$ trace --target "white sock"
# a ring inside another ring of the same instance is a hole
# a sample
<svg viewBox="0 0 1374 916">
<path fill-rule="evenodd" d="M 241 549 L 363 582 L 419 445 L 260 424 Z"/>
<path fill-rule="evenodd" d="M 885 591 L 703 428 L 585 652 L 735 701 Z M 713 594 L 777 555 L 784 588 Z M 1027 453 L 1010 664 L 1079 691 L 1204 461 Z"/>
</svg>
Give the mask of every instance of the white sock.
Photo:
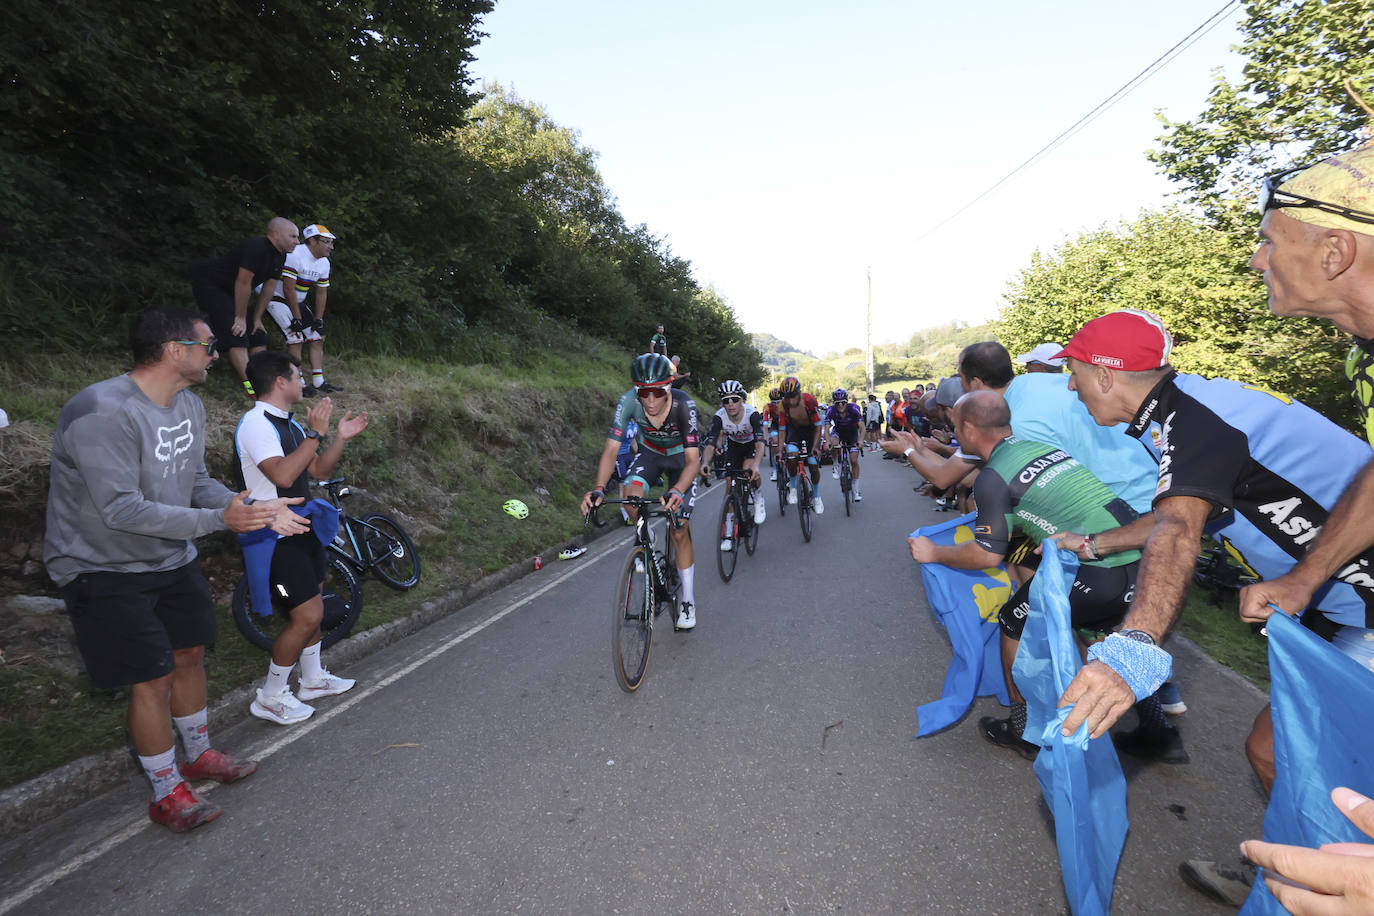
<svg viewBox="0 0 1374 916">
<path fill-rule="evenodd" d="M 295 665 L 281 667 L 274 662 L 269 662 L 269 672 L 266 678 L 262 689 L 265 696 L 274 696 L 286 691 L 288 687 L 288 678 Z"/>
<path fill-rule="evenodd" d="M 321 661 L 321 643 L 318 642 L 303 649 L 300 656 L 301 676 L 302 682 L 316 683 L 323 678 L 324 671 Z"/>
<path fill-rule="evenodd" d="M 165 752 L 149 757 L 139 756 L 139 761 L 152 786 L 152 800 L 156 802 L 170 794 L 182 780 L 175 758 L 175 744 Z"/>
<path fill-rule="evenodd" d="M 694 565 L 686 568 L 678 568 L 682 589 L 682 600 L 685 602 L 695 604 L 694 591 Z"/>
<path fill-rule="evenodd" d="M 173 717 L 173 721 L 181 737 L 187 761 L 193 764 L 210 746 L 208 735 L 208 708 L 203 709 L 186 717 Z"/>
<path fill-rule="evenodd" d="M 324 384 L 324 376 L 322 370 L 314 370 L 312 374 L 312 386 L 318 388 Z"/>
</svg>

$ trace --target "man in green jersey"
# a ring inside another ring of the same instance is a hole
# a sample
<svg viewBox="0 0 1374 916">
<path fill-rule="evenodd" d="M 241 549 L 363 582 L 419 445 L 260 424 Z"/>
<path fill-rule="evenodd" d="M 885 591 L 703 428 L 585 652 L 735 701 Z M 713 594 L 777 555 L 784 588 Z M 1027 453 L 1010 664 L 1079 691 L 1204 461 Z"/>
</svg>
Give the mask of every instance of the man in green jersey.
<svg viewBox="0 0 1374 916">
<path fill-rule="evenodd" d="M 1072 624 L 1084 640 L 1095 640 L 1119 624 L 1133 599 L 1141 546 L 1151 525 L 1062 448 L 1014 437 L 1007 401 L 996 391 L 980 390 L 962 396 L 953 409 L 953 422 L 961 449 L 986 461 L 973 487 L 977 510 L 973 539 L 957 545 L 938 545 L 923 536 L 908 539 L 913 559 L 967 569 L 993 568 L 1007 556 L 1014 528 L 1038 545 L 1047 539 L 1079 555 L 1082 561 L 1070 593 Z M 1003 667 L 1012 704 L 1010 718 L 983 717 L 978 726 L 988 740 L 1034 758 L 1039 748 L 1022 738 L 1026 717 L 1025 701 L 1013 681 L 1011 669 L 1029 608 L 1029 584 L 1027 580 L 1000 611 Z M 1188 761 L 1177 729 L 1167 723 L 1158 699 L 1151 696 L 1137 705 L 1140 728 L 1114 738 L 1120 750 L 1176 764 Z"/>
</svg>

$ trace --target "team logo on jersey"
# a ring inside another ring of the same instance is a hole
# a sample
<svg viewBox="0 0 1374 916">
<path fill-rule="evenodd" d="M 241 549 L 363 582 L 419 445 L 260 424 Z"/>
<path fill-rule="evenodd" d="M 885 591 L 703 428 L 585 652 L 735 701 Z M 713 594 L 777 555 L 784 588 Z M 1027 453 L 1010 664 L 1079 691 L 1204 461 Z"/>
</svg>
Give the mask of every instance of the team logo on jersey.
<svg viewBox="0 0 1374 916">
<path fill-rule="evenodd" d="M 155 456 L 158 460 L 166 462 L 187 451 L 191 448 L 195 438 L 191 430 L 191 422 L 189 418 L 172 427 L 159 427 L 157 431 L 157 443 L 155 449 Z"/>
</svg>

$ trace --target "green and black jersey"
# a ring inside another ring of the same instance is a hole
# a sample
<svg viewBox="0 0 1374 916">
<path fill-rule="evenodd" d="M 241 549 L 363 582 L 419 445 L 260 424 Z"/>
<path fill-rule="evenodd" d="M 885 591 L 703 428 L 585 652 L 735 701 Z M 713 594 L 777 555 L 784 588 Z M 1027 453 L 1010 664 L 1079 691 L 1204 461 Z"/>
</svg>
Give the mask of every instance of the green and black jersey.
<svg viewBox="0 0 1374 916">
<path fill-rule="evenodd" d="M 1011 436 L 998 443 L 976 481 L 973 491 L 977 505 L 974 540 L 986 549 L 1005 556 L 1015 527 L 1036 543 L 1063 530 L 1088 535 L 1119 527 L 1138 517 L 1136 512 L 1074 458 L 1061 448 Z M 1114 554 L 1097 561 L 1084 561 L 1085 566 L 1117 567 L 1137 562 L 1142 557 L 1138 549 Z"/>
<path fill-rule="evenodd" d="M 1361 423 L 1366 439 L 1374 446 L 1374 373 L 1374 340 L 1356 337 L 1347 356 L 1345 364 L 1345 373 L 1348 380 L 1359 411 Z"/>
</svg>

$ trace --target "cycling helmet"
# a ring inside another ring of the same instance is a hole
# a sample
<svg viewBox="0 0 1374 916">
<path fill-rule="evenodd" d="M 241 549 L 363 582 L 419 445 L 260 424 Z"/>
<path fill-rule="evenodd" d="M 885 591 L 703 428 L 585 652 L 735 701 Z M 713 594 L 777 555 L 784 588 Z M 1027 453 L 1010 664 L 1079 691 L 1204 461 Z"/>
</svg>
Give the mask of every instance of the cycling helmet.
<svg viewBox="0 0 1374 916">
<path fill-rule="evenodd" d="M 737 396 L 742 398 L 746 395 L 746 391 L 743 385 L 737 380 L 726 380 L 718 385 L 718 391 L 721 398 L 728 396 Z"/>
<path fill-rule="evenodd" d="M 661 354 L 645 353 L 635 358 L 631 368 L 631 379 L 636 386 L 660 386 L 668 384 L 674 375 L 674 368 L 668 357 Z"/>
<path fill-rule="evenodd" d="M 849 395 L 846 389 L 842 388 L 837 388 L 832 393 L 832 402 L 838 402 L 842 400 L 848 401 Z"/>
<path fill-rule="evenodd" d="M 770 390 L 769 395 L 770 401 L 777 401 L 781 399 L 781 396 L 778 388 L 774 388 Z"/>
<path fill-rule="evenodd" d="M 798 378 L 794 376 L 787 376 L 780 385 L 778 390 L 782 397 L 794 397 L 800 395 L 801 391 L 801 384 Z"/>
</svg>

